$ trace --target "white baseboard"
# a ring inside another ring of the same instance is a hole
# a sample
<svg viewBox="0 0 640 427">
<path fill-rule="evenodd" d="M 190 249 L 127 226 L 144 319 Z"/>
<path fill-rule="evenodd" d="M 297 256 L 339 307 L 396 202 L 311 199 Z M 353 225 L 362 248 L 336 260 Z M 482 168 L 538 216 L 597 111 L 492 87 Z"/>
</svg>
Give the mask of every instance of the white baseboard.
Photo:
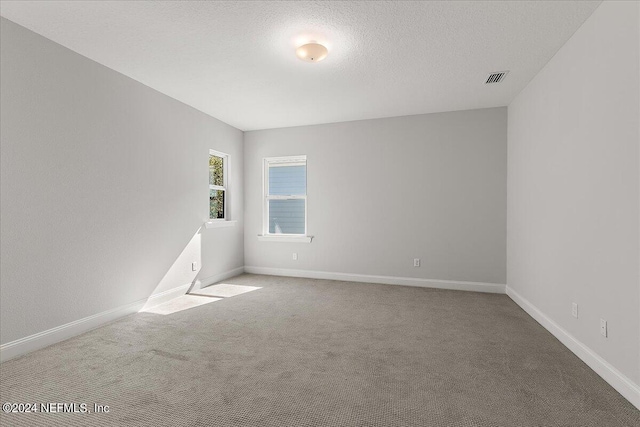
<svg viewBox="0 0 640 427">
<path fill-rule="evenodd" d="M 370 275 L 316 271 L 274 268 L 245 266 L 243 270 L 247 273 L 269 275 L 321 279 L 345 281 L 384 284 L 434 288 L 453 290 L 473 291 L 480 292 L 505 294 L 505 284 L 443 280 Z"/>
<path fill-rule="evenodd" d="M 142 311 L 155 306 L 162 304 L 187 293 L 187 292 L 192 285 L 191 283 L 184 285 L 151 295 L 146 301 L 143 307 L 138 311 Z"/>
<path fill-rule="evenodd" d="M 238 268 L 222 273 L 197 280 L 193 285 L 189 292 L 203 288 L 211 285 L 218 282 L 241 274 L 245 271 L 244 267 L 238 267 Z"/>
<path fill-rule="evenodd" d="M 145 304 L 147 300 L 141 300 L 136 302 L 112 309 L 65 324 L 1 345 L 0 348 L 0 361 L 2 362 L 65 340 L 96 328 L 119 318 L 138 312 Z"/>
<path fill-rule="evenodd" d="M 584 362 L 616 390 L 636 407 L 640 410 L 640 386 L 636 384 L 588 347 L 581 342 L 552 320 L 531 303 L 507 285 L 506 290 L 507 295 L 526 312 L 559 340 L 563 344 Z"/>
<path fill-rule="evenodd" d="M 148 298 L 90 316 L 62 325 L 4 344 L 0 346 L 0 362 L 2 362 L 65 340 L 89 331 L 122 317 L 136 313 L 143 309 L 158 305 L 185 294 L 193 285 L 189 283 L 152 295 Z M 242 273 L 245 270 L 241 267 L 233 270 L 203 279 L 201 283 L 206 286 L 225 279 Z"/>
</svg>

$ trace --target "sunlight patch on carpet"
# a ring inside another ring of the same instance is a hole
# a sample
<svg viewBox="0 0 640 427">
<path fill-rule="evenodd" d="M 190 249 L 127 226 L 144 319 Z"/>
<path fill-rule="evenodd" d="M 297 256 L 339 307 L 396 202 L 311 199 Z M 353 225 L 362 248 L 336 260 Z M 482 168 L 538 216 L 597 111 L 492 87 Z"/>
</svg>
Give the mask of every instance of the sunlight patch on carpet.
<svg viewBox="0 0 640 427">
<path fill-rule="evenodd" d="M 174 299 L 168 302 L 142 310 L 143 312 L 166 315 L 182 311 L 220 300 L 223 298 L 215 298 L 208 296 L 190 295 L 188 294 Z"/>
<path fill-rule="evenodd" d="M 219 297 L 226 298 L 231 297 L 256 290 L 261 289 L 261 287 L 249 286 L 244 285 L 228 284 L 223 283 L 221 284 L 214 285 L 190 292 L 191 295 L 197 295 L 211 297 Z"/>
</svg>

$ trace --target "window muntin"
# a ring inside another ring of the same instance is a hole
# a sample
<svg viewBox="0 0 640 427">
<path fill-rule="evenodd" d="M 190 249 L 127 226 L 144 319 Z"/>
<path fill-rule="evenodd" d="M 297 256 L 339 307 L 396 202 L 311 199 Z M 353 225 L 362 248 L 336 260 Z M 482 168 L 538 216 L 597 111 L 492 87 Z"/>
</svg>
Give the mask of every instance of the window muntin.
<svg viewBox="0 0 640 427">
<path fill-rule="evenodd" d="M 306 235 L 306 218 L 307 202 L 306 175 L 307 171 L 306 156 L 293 156 L 289 157 L 266 158 L 264 165 L 265 174 L 264 179 L 264 219 L 263 230 L 265 235 Z"/>
<path fill-rule="evenodd" d="M 228 173 L 229 157 L 227 154 L 212 150 L 210 150 L 209 157 L 209 185 L 210 201 L 209 205 L 210 209 L 210 220 L 227 220 L 228 188 Z"/>
</svg>

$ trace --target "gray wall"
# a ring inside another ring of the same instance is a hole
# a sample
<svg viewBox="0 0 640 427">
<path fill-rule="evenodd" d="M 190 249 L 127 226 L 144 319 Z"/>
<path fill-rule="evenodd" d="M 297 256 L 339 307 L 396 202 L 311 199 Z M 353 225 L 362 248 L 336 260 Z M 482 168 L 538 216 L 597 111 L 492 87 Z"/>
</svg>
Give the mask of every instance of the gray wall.
<svg viewBox="0 0 640 427">
<path fill-rule="evenodd" d="M 249 132 L 245 134 L 245 266 L 375 275 L 499 283 L 505 283 L 506 207 L 506 108 L 485 109 Z M 262 227 L 262 159 L 266 157 L 307 154 L 308 184 L 308 233 L 316 237 L 310 244 L 257 241 Z M 413 258 L 422 259 L 422 267 L 413 268 Z M 298 261 L 292 261 L 292 252 L 298 253 Z"/>
<path fill-rule="evenodd" d="M 189 283 L 197 276 L 203 279 L 243 265 L 243 170 L 243 136 L 242 132 L 52 42 L 3 18 L 1 22 L 1 269 L 0 305 L 1 343 L 5 343 L 88 316 L 143 299 L 154 293 Z M 199 230 L 208 216 L 208 152 L 210 148 L 229 153 L 232 158 L 230 215 L 239 221 L 237 227 Z M 200 260 L 203 269 L 197 273 L 191 272 L 191 261 Z"/>
<path fill-rule="evenodd" d="M 604 2 L 509 107 L 508 194 L 508 285 L 564 329 L 638 384 L 640 379 L 640 281 L 639 224 L 640 220 L 639 117 L 640 92 L 638 2 Z M 608 320 L 609 338 L 602 337 L 599 332 L 599 318 Z M 571 302 L 579 303 L 579 319 L 571 317 Z"/>
</svg>

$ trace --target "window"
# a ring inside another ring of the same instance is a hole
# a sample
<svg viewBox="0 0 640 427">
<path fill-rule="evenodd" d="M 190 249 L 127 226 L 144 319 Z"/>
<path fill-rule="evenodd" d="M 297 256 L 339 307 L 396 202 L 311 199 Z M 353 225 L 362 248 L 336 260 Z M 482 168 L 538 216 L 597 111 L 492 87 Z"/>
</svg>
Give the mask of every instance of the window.
<svg viewBox="0 0 640 427">
<path fill-rule="evenodd" d="M 293 156 L 289 157 L 265 158 L 264 163 L 264 218 L 263 231 L 264 235 L 283 235 L 306 236 L 306 225 L 307 195 L 306 186 L 306 156 Z"/>
<path fill-rule="evenodd" d="M 209 159 L 209 182 L 210 204 L 210 220 L 227 220 L 227 211 L 228 171 L 229 155 L 212 150 L 210 150 Z"/>
</svg>

